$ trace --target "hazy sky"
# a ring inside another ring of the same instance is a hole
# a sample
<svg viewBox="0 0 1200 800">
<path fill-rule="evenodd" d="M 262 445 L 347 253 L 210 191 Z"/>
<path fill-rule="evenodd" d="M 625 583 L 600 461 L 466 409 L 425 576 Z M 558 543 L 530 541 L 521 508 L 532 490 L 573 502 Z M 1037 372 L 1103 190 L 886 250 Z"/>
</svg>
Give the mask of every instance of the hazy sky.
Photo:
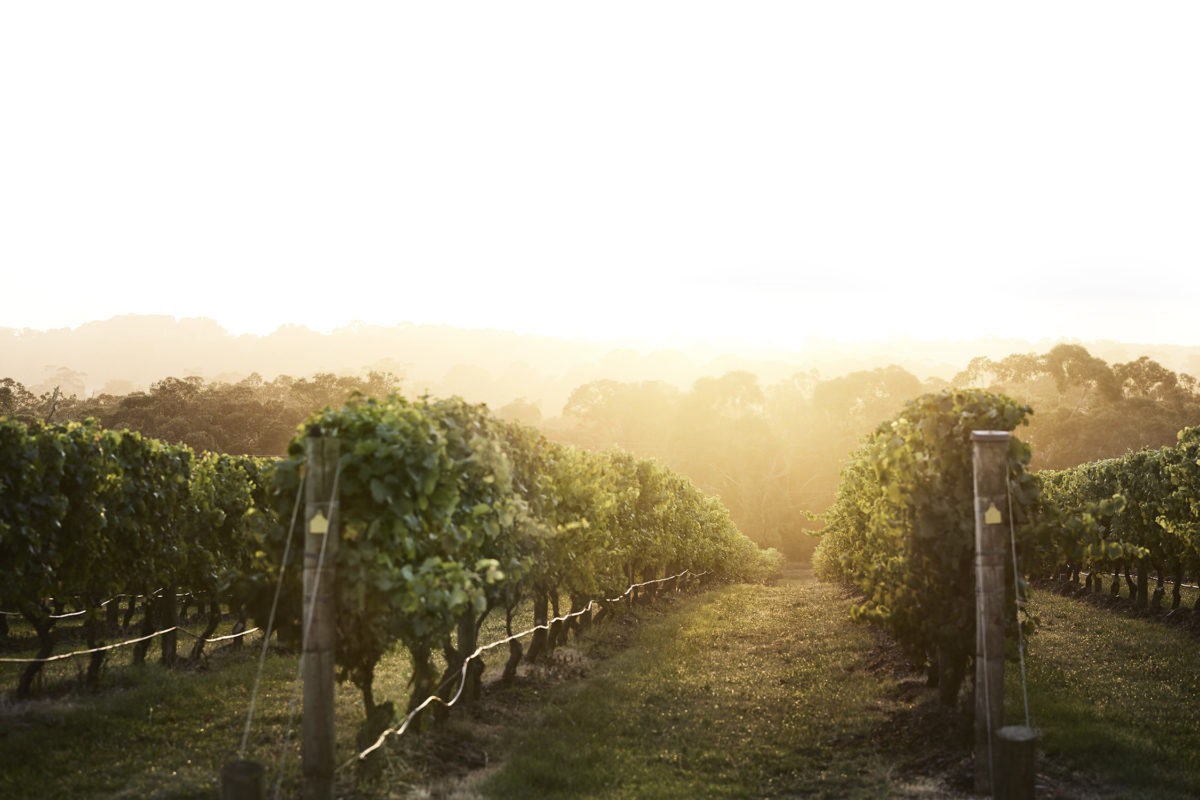
<svg viewBox="0 0 1200 800">
<path fill-rule="evenodd" d="M 286 321 L 326 330 L 351 322 L 433 322 L 554 334 L 663 340 L 730 339 L 792 347 L 807 337 L 967 337 L 986 334 L 1200 344 L 1200 4 L 1189 2 L 689 2 L 179 3 L 152 1 L 0 4 L 0 327 L 61 327 L 129 312 L 213 317 L 232 331 L 266 333 Z"/>
</svg>

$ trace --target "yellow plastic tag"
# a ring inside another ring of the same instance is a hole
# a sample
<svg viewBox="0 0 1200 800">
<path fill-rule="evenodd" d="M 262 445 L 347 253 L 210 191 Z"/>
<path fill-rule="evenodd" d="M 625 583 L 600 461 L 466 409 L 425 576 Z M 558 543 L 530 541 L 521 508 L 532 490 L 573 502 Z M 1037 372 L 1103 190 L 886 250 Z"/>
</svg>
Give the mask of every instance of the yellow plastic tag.
<svg viewBox="0 0 1200 800">
<path fill-rule="evenodd" d="M 985 512 L 984 517 L 984 524 L 993 525 L 1002 523 L 1002 515 L 993 502 L 989 507 Z"/>
<path fill-rule="evenodd" d="M 309 527 L 310 534 L 323 535 L 328 532 L 328 521 L 319 509 L 315 516 L 310 520 Z"/>
</svg>

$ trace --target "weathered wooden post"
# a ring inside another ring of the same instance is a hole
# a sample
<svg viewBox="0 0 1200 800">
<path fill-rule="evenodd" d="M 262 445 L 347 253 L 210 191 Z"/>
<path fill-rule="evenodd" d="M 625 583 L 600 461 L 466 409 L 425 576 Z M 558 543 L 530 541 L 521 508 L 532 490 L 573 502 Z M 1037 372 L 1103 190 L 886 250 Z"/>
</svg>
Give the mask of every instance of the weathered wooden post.
<svg viewBox="0 0 1200 800">
<path fill-rule="evenodd" d="M 334 494 L 339 449 L 337 439 L 323 437 L 319 426 L 309 427 L 306 448 L 306 526 L 303 583 L 304 638 L 302 647 L 304 663 L 303 674 L 302 759 L 304 800 L 333 800 L 335 729 L 334 725 L 335 625 L 334 567 L 338 540 L 337 500 Z"/>
<path fill-rule="evenodd" d="M 265 768 L 261 763 L 249 760 L 236 760 L 227 763 L 223 766 L 220 775 L 221 779 L 220 800 L 265 800 Z"/>
<path fill-rule="evenodd" d="M 1004 431 L 974 431 L 971 436 L 973 447 L 975 510 L 976 621 L 975 734 L 975 793 L 984 793 L 993 790 L 996 762 L 992 735 L 1003 726 L 1004 667 L 1005 545 L 1007 498 L 1007 457 L 1010 434 Z"/>
<path fill-rule="evenodd" d="M 1036 734 L 1031 728 L 1024 726 L 1006 726 L 999 729 L 996 734 L 998 772 L 996 776 L 994 797 L 1000 800 L 1030 800 L 1034 797 L 1035 779 L 1034 759 L 1036 742 Z"/>
</svg>

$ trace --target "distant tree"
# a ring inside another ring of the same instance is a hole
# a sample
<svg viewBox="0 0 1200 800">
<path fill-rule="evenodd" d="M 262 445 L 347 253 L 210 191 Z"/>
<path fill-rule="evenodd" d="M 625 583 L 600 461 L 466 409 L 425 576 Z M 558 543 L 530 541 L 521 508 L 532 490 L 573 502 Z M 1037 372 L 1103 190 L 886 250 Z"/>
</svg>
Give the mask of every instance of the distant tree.
<svg viewBox="0 0 1200 800">
<path fill-rule="evenodd" d="M 998 361 L 981 357 L 972 360 L 966 369 L 955 377 L 955 385 L 1001 391 L 1035 408 L 1026 439 L 1033 448 L 1033 467 L 1059 469 L 1094 460 L 1122 455 L 1128 451 L 1173 444 L 1180 429 L 1200 423 L 1200 392 L 1192 376 L 1177 374 L 1147 356 L 1112 366 L 1076 344 L 1059 344 L 1044 354 L 1014 354 Z"/>
<path fill-rule="evenodd" d="M 536 404 L 529 401 L 525 398 L 521 397 L 510 402 L 498 409 L 496 413 L 500 418 L 530 426 L 535 426 L 541 422 L 543 418 L 542 412 Z"/>
<path fill-rule="evenodd" d="M 1061 344 L 1056 346 L 1043 357 L 1045 371 L 1051 375 L 1060 394 L 1076 389 L 1079 393 L 1074 409 L 1086 408 L 1089 395 L 1097 396 L 1096 402 L 1111 402 L 1121 397 L 1120 384 L 1112 370 L 1104 360 L 1091 355 L 1082 345 Z"/>
<path fill-rule="evenodd" d="M 1142 356 L 1135 361 L 1122 364 L 1115 364 L 1112 370 L 1125 398 L 1144 398 L 1166 402 L 1185 400 L 1188 393 L 1183 389 L 1178 375 L 1147 356 Z"/>
<path fill-rule="evenodd" d="M 765 396 L 759 385 L 757 376 L 747 371 L 729 372 L 718 378 L 701 378 L 695 381 L 692 390 L 687 399 L 685 405 L 700 410 L 704 413 L 716 415 L 725 418 L 738 418 L 760 414 L 764 409 Z"/>
<path fill-rule="evenodd" d="M 47 374 L 41 382 L 31 387 L 32 391 L 39 394 L 52 394 L 54 389 L 58 389 L 61 396 L 66 397 L 83 397 L 86 392 L 86 382 L 87 374 L 63 366 L 47 365 L 45 369 Z"/>
<path fill-rule="evenodd" d="M 633 452 L 654 457 L 665 457 L 680 401 L 680 391 L 666 382 L 654 381 L 625 383 L 609 380 L 599 380 L 582 385 L 571 393 L 563 410 L 563 416 L 575 424 L 574 441 L 568 442 L 599 449 L 617 444 Z"/>
<path fill-rule="evenodd" d="M 309 378 L 294 379 L 287 375 L 266 382 L 256 373 L 236 383 L 208 382 L 196 376 L 164 378 L 152 384 L 148 391 L 122 395 L 104 394 L 82 401 L 73 396 L 59 399 L 55 420 L 96 417 L 105 427 L 136 430 L 148 436 L 170 442 L 184 443 L 196 449 L 239 455 L 282 455 L 300 422 L 313 411 L 326 406 L 340 406 L 355 392 L 371 396 L 384 396 L 399 388 L 399 380 L 389 373 L 370 372 L 365 378 L 322 373 Z M 48 409 L 49 395 L 37 398 L 8 378 L 0 387 L 0 401 L 12 405 L 16 417 L 43 418 Z"/>
<path fill-rule="evenodd" d="M 814 388 L 813 397 L 814 409 L 845 429 L 854 430 L 854 436 L 867 431 L 876 423 L 894 414 L 908 400 L 922 393 L 921 381 L 902 367 L 891 365 L 887 367 L 855 372 L 822 382 Z"/>
<path fill-rule="evenodd" d="M 38 400 L 36 396 L 20 383 L 8 377 L 0 379 L 0 415 L 12 417 L 24 417 L 32 414 L 36 408 Z"/>
<path fill-rule="evenodd" d="M 74 394 L 66 395 L 58 385 L 36 395 L 15 379 L 6 377 L 0 380 L 0 416 L 8 416 L 24 422 L 39 420 L 60 421 L 77 418 L 79 409 L 83 406 L 83 401 Z"/>
</svg>

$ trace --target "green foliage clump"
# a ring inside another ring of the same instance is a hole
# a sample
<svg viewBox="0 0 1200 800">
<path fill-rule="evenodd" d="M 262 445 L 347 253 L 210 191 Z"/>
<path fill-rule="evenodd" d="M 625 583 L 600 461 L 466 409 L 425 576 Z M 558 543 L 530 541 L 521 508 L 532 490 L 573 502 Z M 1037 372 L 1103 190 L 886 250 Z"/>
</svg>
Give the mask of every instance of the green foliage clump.
<svg viewBox="0 0 1200 800">
<path fill-rule="evenodd" d="M 570 598 L 572 612 L 622 593 L 630 583 L 655 580 L 688 570 L 709 580 L 767 580 L 783 563 L 777 551 L 762 552 L 739 532 L 720 503 L 654 462 L 638 460 L 620 450 L 588 451 L 551 442 L 532 429 L 494 418 L 485 408 L 456 399 L 410 401 L 395 395 L 385 400 L 358 397 L 341 408 L 326 408 L 307 423 L 339 441 L 338 487 L 341 539 L 336 553 L 338 624 L 335 658 L 342 678 L 352 680 L 362 692 L 368 716 L 376 705 L 372 688 L 375 666 L 384 653 L 398 644 L 412 656 L 414 681 L 409 708 L 431 694 L 436 684 L 432 657 L 441 651 L 448 665 L 443 685 L 458 686 L 452 678 L 474 648 L 476 634 L 486 614 L 502 609 L 510 625 L 515 605 L 532 597 L 537 622 L 547 623 L 550 607 L 558 616 L 560 599 Z M 304 427 L 275 471 L 276 514 L 288 518 L 306 467 Z M 288 532 L 281 526 L 262 538 L 258 577 L 260 602 L 277 575 Z M 281 623 L 281 636 L 295 635 L 300 627 L 299 553 L 293 547 Z M 534 638 L 532 651 L 554 646 L 564 627 L 558 622 Z"/>
<path fill-rule="evenodd" d="M 1150 602 L 1149 571 L 1158 571 L 1160 588 L 1168 571 L 1176 576 L 1172 607 L 1180 606 L 1182 576 L 1200 570 L 1200 428 L 1186 428 L 1178 433 L 1176 446 L 1142 450 L 1064 470 L 1039 472 L 1047 497 L 1067 522 L 1057 528 L 1044 547 L 1040 570 L 1051 575 L 1064 571 L 1076 579 L 1081 571 L 1088 571 L 1087 587 L 1100 592 L 1103 573 L 1113 573 L 1112 594 L 1119 593 L 1120 573 L 1124 571 L 1134 601 L 1145 608 Z M 1131 568 L 1137 571 L 1136 583 L 1129 575 Z M 1163 601 L 1160 591 L 1156 603 Z"/>
<path fill-rule="evenodd" d="M 104 430 L 93 420 L 55 424 L 0 419 L 0 558 L 6 566 L 6 579 L 0 586 L 0 605 L 18 610 L 34 628 L 42 644 L 39 658 L 50 656 L 55 612 L 68 605 L 83 612 L 89 647 L 102 645 L 101 604 L 119 593 L 148 596 L 159 590 L 171 600 L 157 604 L 164 609 L 174 609 L 175 586 L 184 585 L 207 599 L 233 584 L 232 574 L 246 566 L 245 524 L 256 507 L 250 474 L 262 471 L 253 459 L 212 455 L 197 457 L 190 448 L 149 439 L 135 432 Z M 92 656 L 87 679 L 93 684 L 105 656 L 102 651 Z M 41 664 L 27 668 L 17 692 L 25 695 Z M 170 620 L 147 617 L 166 629 Z"/>
<path fill-rule="evenodd" d="M 944 702 L 954 701 L 974 650 L 974 541 L 975 519 L 971 432 L 978 430 L 1011 431 L 1023 423 L 1032 410 L 1006 397 L 979 390 L 947 390 L 910 400 L 895 418 L 880 424 L 855 453 L 843 473 L 835 503 L 826 514 L 826 528 L 813 560 L 818 576 L 845 581 L 860 588 L 865 596 L 853 610 L 854 617 L 879 625 L 892 634 L 912 661 L 935 668 Z M 1040 492 L 1035 477 L 1026 471 L 1031 449 L 1015 437 L 1009 439 L 1008 470 L 1014 510 L 1025 521 Z M 1010 606 L 1008 616 L 1015 622 L 1015 609 Z"/>
</svg>

